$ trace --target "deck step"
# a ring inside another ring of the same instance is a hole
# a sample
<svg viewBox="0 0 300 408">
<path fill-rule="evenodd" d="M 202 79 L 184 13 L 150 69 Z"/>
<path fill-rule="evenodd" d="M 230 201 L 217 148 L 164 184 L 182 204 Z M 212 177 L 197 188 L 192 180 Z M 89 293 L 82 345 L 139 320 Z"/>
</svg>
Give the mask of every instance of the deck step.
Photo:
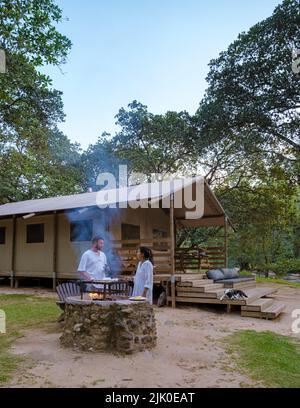
<svg viewBox="0 0 300 408">
<path fill-rule="evenodd" d="M 285 304 L 281 302 L 274 301 L 274 302 L 270 307 L 266 309 L 262 312 L 263 316 L 263 317 L 270 318 L 275 318 L 284 311 L 285 307 Z"/>
<path fill-rule="evenodd" d="M 205 275 L 203 274 L 196 273 L 192 274 L 188 273 L 190 274 L 182 274 L 180 275 L 176 274 L 176 277 L 180 278 L 182 282 L 183 281 L 187 281 L 200 280 L 205 279 Z"/>
<path fill-rule="evenodd" d="M 204 286 L 197 287 L 193 286 L 178 286 L 178 284 L 176 288 L 177 292 L 191 292 L 198 293 L 200 294 L 205 293 L 204 290 L 205 289 Z M 211 289 L 210 288 L 209 292 L 213 292 L 213 293 L 217 291 L 225 291 L 221 288 L 213 290 Z"/>
<path fill-rule="evenodd" d="M 271 305 L 263 311 L 262 312 L 254 311 L 246 311 L 242 310 L 241 312 L 241 316 L 246 317 L 254 317 L 270 319 L 274 319 L 278 317 L 284 310 L 286 305 L 280 302 L 273 301 L 273 304 Z"/>
<path fill-rule="evenodd" d="M 229 283 L 224 283 L 224 287 L 227 288 L 241 289 L 242 290 L 248 288 L 254 288 L 256 287 L 256 283 L 254 279 L 253 281 L 243 282 L 235 283 L 227 284 Z"/>
<path fill-rule="evenodd" d="M 199 279 L 195 280 L 190 280 L 192 281 L 185 280 L 177 283 L 177 286 L 182 287 L 186 287 L 184 286 L 190 287 L 195 286 L 193 287 L 198 287 L 205 286 L 211 284 L 213 284 L 213 280 L 207 279 Z"/>
<path fill-rule="evenodd" d="M 246 300 L 246 305 L 247 305 L 253 302 L 258 299 L 269 295 L 276 292 L 278 290 L 275 288 L 265 287 L 262 287 L 258 288 L 251 288 L 243 290 L 248 297 Z"/>
<path fill-rule="evenodd" d="M 261 312 L 263 311 L 274 303 L 274 299 L 270 298 L 261 298 L 251 302 L 246 305 L 241 307 L 241 310 L 246 311 L 256 311 Z"/>
<path fill-rule="evenodd" d="M 196 292 L 191 292 L 181 291 L 177 290 L 177 297 L 183 298 L 198 299 L 200 298 L 205 299 L 212 298 L 217 299 L 221 296 L 218 295 L 218 293 L 214 293 Z"/>
<path fill-rule="evenodd" d="M 203 292 L 208 293 L 212 291 L 215 292 L 216 290 L 220 290 L 220 289 L 224 290 L 224 285 L 222 284 L 208 284 L 210 285 L 201 286 L 203 287 L 196 285 L 196 286 L 194 285 L 192 286 L 196 288 L 197 287 L 203 291 Z"/>
</svg>

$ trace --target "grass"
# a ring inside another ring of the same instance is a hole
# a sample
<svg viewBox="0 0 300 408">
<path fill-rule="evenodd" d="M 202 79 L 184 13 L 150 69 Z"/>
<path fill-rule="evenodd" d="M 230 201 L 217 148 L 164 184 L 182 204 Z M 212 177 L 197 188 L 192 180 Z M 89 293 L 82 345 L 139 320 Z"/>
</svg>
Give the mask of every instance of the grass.
<svg viewBox="0 0 300 408">
<path fill-rule="evenodd" d="M 6 334 L 0 334 L 0 387 L 10 380 L 13 373 L 18 367 L 19 363 L 23 361 L 23 359 L 17 356 L 12 355 L 9 350 L 14 340 L 22 336 L 22 330 L 27 329 L 33 329 L 37 327 L 45 327 L 50 323 L 54 323 L 59 315 L 59 310 L 53 299 L 35 296 L 19 294 L 21 295 L 0 295 L 0 309 L 4 310 L 6 314 Z"/>
<path fill-rule="evenodd" d="M 286 280 L 279 278 L 281 277 L 275 278 L 268 278 L 256 275 L 256 282 L 271 283 L 275 283 L 285 285 L 292 287 L 296 287 L 300 288 L 300 283 L 294 282 L 290 282 Z M 240 270 L 240 275 L 245 276 L 254 276 L 248 271 L 244 271 L 243 269 L 241 272 Z"/>
<path fill-rule="evenodd" d="M 255 380 L 263 383 L 268 387 L 291 388 L 300 388 L 300 342 L 295 339 L 285 336 L 279 335 L 269 331 L 263 332 L 257 332 L 250 329 L 245 331 L 239 331 L 230 336 L 226 340 L 228 343 L 228 350 L 232 355 L 236 366 Z"/>
<path fill-rule="evenodd" d="M 278 278 L 270 278 L 260 277 L 256 277 L 256 281 L 259 282 L 271 283 L 275 283 L 285 285 L 292 287 L 296 287 L 300 288 L 300 283 L 294 282 L 290 282 L 286 280 Z"/>
</svg>

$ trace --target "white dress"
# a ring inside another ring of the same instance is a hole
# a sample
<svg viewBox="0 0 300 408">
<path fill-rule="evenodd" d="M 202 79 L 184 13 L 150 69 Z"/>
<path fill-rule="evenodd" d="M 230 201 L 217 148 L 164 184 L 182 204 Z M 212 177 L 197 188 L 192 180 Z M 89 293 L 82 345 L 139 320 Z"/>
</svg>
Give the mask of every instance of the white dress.
<svg viewBox="0 0 300 408">
<path fill-rule="evenodd" d="M 139 262 L 134 280 L 134 286 L 132 294 L 132 296 L 142 296 L 143 294 L 144 288 L 148 288 L 147 295 L 147 299 L 151 305 L 153 301 L 153 267 L 152 263 L 148 260 L 147 260 L 143 262 Z"/>
</svg>

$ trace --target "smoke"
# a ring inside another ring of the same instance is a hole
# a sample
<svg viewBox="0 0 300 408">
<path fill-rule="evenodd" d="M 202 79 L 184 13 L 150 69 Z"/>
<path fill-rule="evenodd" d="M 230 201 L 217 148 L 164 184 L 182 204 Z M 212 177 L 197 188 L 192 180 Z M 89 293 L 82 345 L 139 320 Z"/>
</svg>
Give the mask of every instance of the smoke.
<svg viewBox="0 0 300 408">
<path fill-rule="evenodd" d="M 93 236 L 100 235 L 104 240 L 104 246 L 103 250 L 106 256 L 109 269 L 108 273 L 112 278 L 121 273 L 121 260 L 117 253 L 113 244 L 114 238 L 111 228 L 114 223 L 120 222 L 120 210 L 116 208 L 112 209 L 108 208 L 103 209 L 95 207 L 86 207 L 66 212 L 65 214 L 68 218 L 70 225 L 70 240 L 72 248 L 76 255 L 78 265 L 81 257 L 84 252 L 91 247 L 91 240 Z"/>
</svg>

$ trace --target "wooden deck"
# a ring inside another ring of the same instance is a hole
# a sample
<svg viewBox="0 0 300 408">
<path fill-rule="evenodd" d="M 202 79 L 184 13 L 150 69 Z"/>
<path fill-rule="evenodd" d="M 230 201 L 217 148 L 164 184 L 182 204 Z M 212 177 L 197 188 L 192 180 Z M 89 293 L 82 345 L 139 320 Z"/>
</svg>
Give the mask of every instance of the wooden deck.
<svg viewBox="0 0 300 408">
<path fill-rule="evenodd" d="M 275 293 L 277 289 L 266 287 L 257 287 L 256 282 L 254 281 L 234 284 L 233 287 L 244 291 L 248 298 L 239 300 L 221 299 L 225 288 L 224 284 L 213 283 L 213 280 L 205 279 L 202 275 L 196 274 L 187 274 L 176 276 L 176 303 L 203 304 L 216 304 L 227 305 L 227 310 L 230 311 L 232 306 L 240 306 L 241 310 L 241 316 L 246 317 L 257 317 L 269 319 L 273 319 L 277 317 L 283 312 L 285 305 L 274 300 L 270 295 Z M 171 303 L 170 287 L 168 287 L 167 300 Z"/>
</svg>

